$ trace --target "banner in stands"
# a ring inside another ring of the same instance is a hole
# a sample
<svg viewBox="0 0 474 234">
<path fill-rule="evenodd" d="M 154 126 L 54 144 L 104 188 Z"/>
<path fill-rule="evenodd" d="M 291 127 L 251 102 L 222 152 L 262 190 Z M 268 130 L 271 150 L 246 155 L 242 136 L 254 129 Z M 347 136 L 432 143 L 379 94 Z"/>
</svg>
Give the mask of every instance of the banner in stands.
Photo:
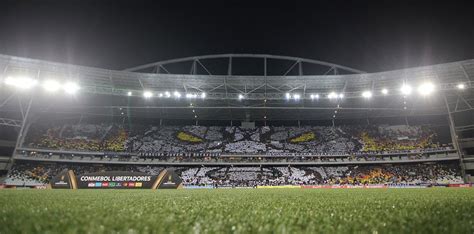
<svg viewBox="0 0 474 234">
<path fill-rule="evenodd" d="M 59 173 L 56 177 L 52 178 L 51 183 L 51 187 L 55 189 L 68 189 L 76 187 L 75 183 L 75 179 L 73 171 L 65 169 Z"/>
<path fill-rule="evenodd" d="M 117 171 L 113 171 L 84 174 L 75 176 L 72 170 L 64 170 L 51 180 L 51 187 L 61 189 L 61 188 L 70 189 L 174 189 L 182 187 L 182 179 L 172 170 L 162 170 L 159 175 L 149 175 L 145 173 L 137 172 Z"/>
<path fill-rule="evenodd" d="M 302 185 L 301 188 L 320 189 L 331 189 L 348 188 L 350 189 L 355 188 L 388 188 L 388 186 L 387 185 L 379 184 L 376 184 L 372 185 Z"/>
<path fill-rule="evenodd" d="M 463 188 L 468 187 L 472 187 L 472 185 L 470 184 L 449 184 L 448 187 L 462 187 Z"/>
<path fill-rule="evenodd" d="M 271 189 L 286 188 L 301 188 L 301 186 L 297 185 L 280 185 L 276 186 L 257 186 L 258 189 Z"/>
<path fill-rule="evenodd" d="M 197 185 L 188 185 L 183 187 L 186 189 L 213 189 L 214 187 L 210 185 L 201 186 Z"/>
<path fill-rule="evenodd" d="M 180 177 L 176 174 L 174 170 L 168 169 L 161 171 L 153 186 L 153 188 L 162 189 L 172 189 L 183 188 L 182 181 Z"/>
<path fill-rule="evenodd" d="M 157 177 L 156 175 L 154 176 L 139 172 L 110 171 L 108 172 L 93 173 L 80 175 L 76 176 L 77 184 L 77 188 L 81 189 L 85 188 L 94 189 L 141 189 L 146 188 L 151 189 Z"/>
</svg>

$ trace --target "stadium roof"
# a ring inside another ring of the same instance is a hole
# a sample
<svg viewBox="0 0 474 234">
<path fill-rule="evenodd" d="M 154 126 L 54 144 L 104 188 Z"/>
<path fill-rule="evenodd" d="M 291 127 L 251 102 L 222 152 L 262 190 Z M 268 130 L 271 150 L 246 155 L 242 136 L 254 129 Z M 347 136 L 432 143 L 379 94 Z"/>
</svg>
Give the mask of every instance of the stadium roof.
<svg viewBox="0 0 474 234">
<path fill-rule="evenodd" d="M 8 79 L 18 77 L 27 77 L 42 82 L 53 79 L 59 82 L 75 82 L 80 88 L 80 92 L 66 103 L 66 98 L 56 98 L 43 94 L 40 90 L 32 91 L 36 95 L 35 102 L 37 110 L 52 112 L 75 112 L 94 115 L 123 115 L 124 110 L 129 115 L 157 118 L 176 119 L 269 120 L 307 120 L 361 118 L 392 116 L 433 115 L 446 114 L 446 101 L 452 107 L 451 112 L 471 110 L 473 105 L 472 91 L 474 72 L 474 60 L 469 60 L 423 67 L 375 73 L 365 73 L 356 69 L 322 61 L 284 56 L 244 54 L 225 54 L 192 57 L 152 63 L 121 71 L 64 64 L 4 55 L 0 55 L 0 78 L 1 82 L 0 107 L 7 108 L 12 103 L 12 96 L 19 95 L 27 96 L 29 92 L 18 92 L 4 83 Z M 421 98 L 416 93 L 416 87 L 427 82 L 434 84 L 435 92 L 428 97 Z M 400 95 L 400 89 L 404 84 L 413 86 L 413 95 Z M 144 93 L 149 92 L 150 98 L 143 98 Z M 457 87 L 461 84 L 465 87 L 462 91 Z M 62 102 L 56 106 L 51 104 L 56 102 Z"/>
</svg>

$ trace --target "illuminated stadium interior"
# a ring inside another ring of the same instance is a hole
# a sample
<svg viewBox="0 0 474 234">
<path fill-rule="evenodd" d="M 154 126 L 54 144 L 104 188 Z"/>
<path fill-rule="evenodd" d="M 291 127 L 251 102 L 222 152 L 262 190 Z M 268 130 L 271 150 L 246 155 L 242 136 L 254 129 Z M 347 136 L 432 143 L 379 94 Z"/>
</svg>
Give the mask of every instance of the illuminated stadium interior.
<svg viewBox="0 0 474 234">
<path fill-rule="evenodd" d="M 462 183 L 471 181 L 473 145 L 472 137 L 474 123 L 472 119 L 474 60 L 376 73 L 368 73 L 333 63 L 295 57 L 253 54 L 222 54 L 192 57 L 152 63 L 120 71 L 78 66 L 9 56 L 0 55 L 0 121 L 2 132 L 2 166 L 7 184 L 32 186 L 46 183 L 62 169 L 66 168 L 91 172 L 127 167 L 131 171 L 158 173 L 162 168 L 174 168 L 179 172 L 186 185 L 212 185 L 218 183 L 241 186 L 294 184 L 377 183 Z"/>
</svg>

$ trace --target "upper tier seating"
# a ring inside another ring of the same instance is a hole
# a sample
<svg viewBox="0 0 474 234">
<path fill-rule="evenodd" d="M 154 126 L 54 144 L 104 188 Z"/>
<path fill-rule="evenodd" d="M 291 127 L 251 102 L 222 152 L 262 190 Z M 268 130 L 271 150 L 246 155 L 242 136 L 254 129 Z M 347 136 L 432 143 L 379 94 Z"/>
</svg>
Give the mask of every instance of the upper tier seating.
<svg viewBox="0 0 474 234">
<path fill-rule="evenodd" d="M 149 156 L 185 156 L 209 153 L 220 154 L 264 154 L 277 156 L 294 155 L 331 155 L 366 154 L 434 149 L 441 147 L 436 132 L 427 126 L 385 125 L 357 126 L 341 126 L 337 127 L 321 126 L 286 127 L 258 127 L 254 129 L 244 129 L 239 127 L 197 126 L 141 126 L 125 127 L 121 125 L 99 123 L 101 124 L 68 124 L 49 126 L 42 124 L 33 124 L 30 128 L 25 141 L 24 147 L 82 151 L 121 152 L 131 152 Z"/>
</svg>

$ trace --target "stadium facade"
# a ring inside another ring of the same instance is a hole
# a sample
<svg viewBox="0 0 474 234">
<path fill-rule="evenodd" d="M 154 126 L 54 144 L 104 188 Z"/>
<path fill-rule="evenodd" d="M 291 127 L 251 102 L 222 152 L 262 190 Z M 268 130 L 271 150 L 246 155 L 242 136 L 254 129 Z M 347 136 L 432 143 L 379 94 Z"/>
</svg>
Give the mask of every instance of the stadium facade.
<svg viewBox="0 0 474 234">
<path fill-rule="evenodd" d="M 110 170 L 144 170 L 157 174 L 163 168 L 176 168 L 182 177 L 191 181 L 196 177 L 227 178 L 239 173 L 270 180 L 280 177 L 288 178 L 300 174 L 307 184 L 335 182 L 329 174 L 366 173 L 377 178 L 398 173 L 404 169 L 411 177 L 446 173 L 457 167 L 464 183 L 471 183 L 474 170 L 474 100 L 473 94 L 474 60 L 384 72 L 370 73 L 331 63 L 308 59 L 284 56 L 245 54 L 225 54 L 192 57 L 152 63 L 120 71 L 87 67 L 0 55 L 0 111 L 1 149 L 0 166 L 5 180 L 9 171 L 41 165 L 42 170 L 56 171 L 66 168 L 78 171 L 96 166 Z"/>
</svg>

